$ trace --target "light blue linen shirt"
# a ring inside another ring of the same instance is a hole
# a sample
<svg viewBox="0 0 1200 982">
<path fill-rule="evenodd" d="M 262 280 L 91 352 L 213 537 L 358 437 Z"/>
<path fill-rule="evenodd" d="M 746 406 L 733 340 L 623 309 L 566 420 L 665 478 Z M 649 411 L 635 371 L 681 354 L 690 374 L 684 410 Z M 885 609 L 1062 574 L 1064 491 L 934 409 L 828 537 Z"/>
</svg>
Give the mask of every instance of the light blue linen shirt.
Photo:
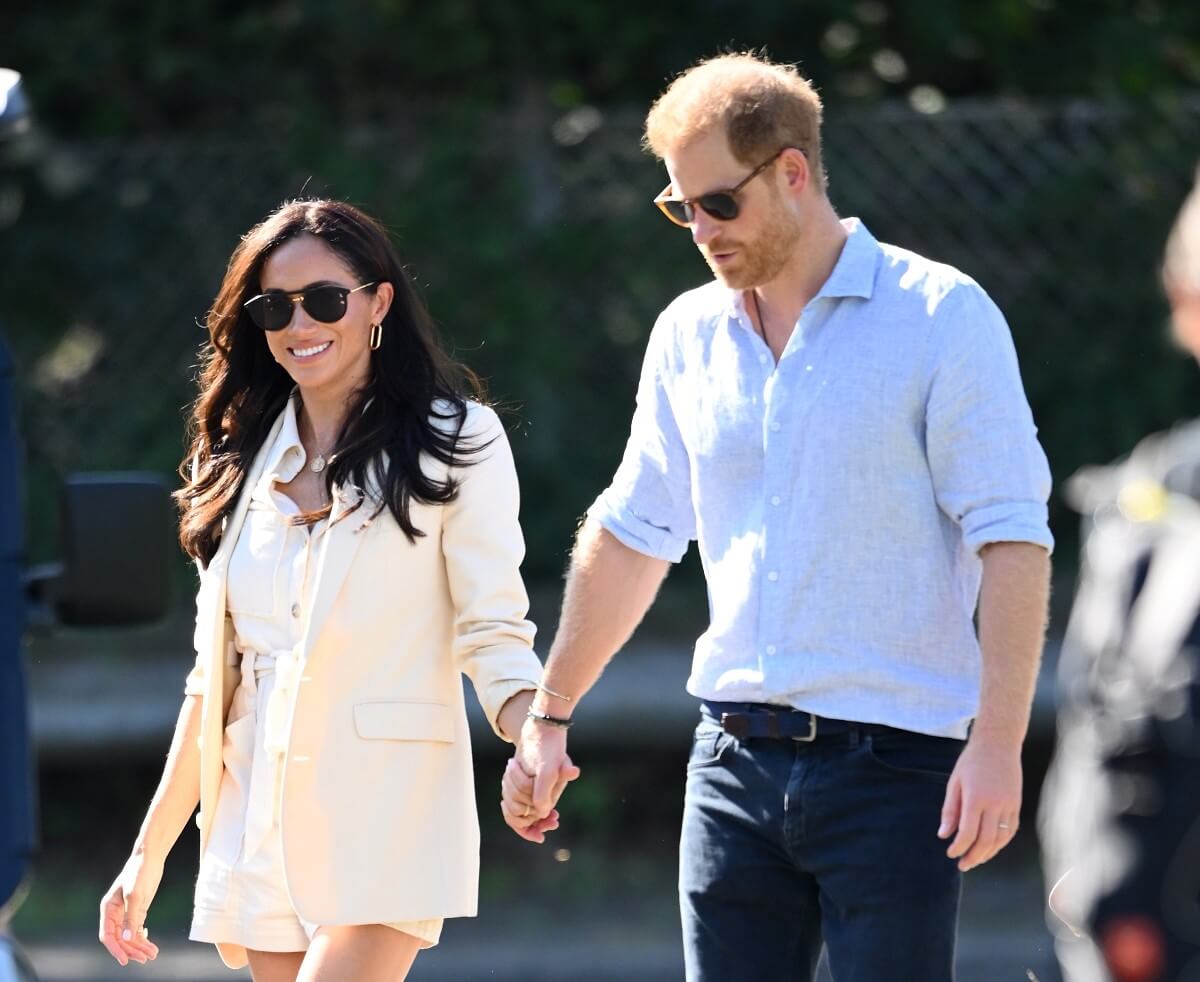
<svg viewBox="0 0 1200 982">
<path fill-rule="evenodd" d="M 614 479 L 588 513 L 629 548 L 676 563 L 697 539 L 708 585 L 710 626 L 696 643 L 688 690 L 702 699 L 779 703 L 834 718 L 881 723 L 929 734 L 964 737 L 978 707 L 981 657 L 973 623 L 981 576 L 979 549 L 992 541 L 1019 541 L 1054 546 L 1047 524 L 1050 473 L 1024 393 L 1010 333 L 1001 312 L 975 282 L 957 270 L 876 240 L 858 220 L 846 219 L 848 238 L 828 281 L 805 307 L 777 366 L 744 310 L 742 295 L 715 281 L 679 296 L 660 316 L 649 339 L 629 441 Z"/>
</svg>

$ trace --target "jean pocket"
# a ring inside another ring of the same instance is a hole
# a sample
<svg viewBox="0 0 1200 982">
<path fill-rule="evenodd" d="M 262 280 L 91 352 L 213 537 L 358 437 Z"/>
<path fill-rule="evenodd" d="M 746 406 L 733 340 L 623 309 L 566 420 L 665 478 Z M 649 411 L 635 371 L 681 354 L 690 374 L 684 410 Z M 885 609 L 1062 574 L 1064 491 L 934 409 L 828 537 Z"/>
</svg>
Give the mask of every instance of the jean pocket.
<svg viewBox="0 0 1200 982">
<path fill-rule="evenodd" d="M 864 755 L 876 768 L 897 776 L 921 780 L 932 780 L 944 784 L 948 781 L 963 747 L 962 740 L 898 731 L 894 733 L 870 733 L 865 736 L 862 746 Z"/>
<path fill-rule="evenodd" d="M 717 725 L 703 720 L 695 730 L 691 751 L 687 765 L 687 772 L 718 764 L 734 739 Z"/>
</svg>

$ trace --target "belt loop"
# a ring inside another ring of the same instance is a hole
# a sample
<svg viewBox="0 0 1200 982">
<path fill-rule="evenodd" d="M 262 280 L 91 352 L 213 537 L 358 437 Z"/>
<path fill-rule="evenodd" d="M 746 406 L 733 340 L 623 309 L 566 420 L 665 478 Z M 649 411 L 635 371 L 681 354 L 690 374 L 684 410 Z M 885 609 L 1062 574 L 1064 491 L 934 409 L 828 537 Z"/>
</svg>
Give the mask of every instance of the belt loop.
<svg viewBox="0 0 1200 982">
<path fill-rule="evenodd" d="M 856 726 L 851 728 L 850 733 L 850 746 L 853 748 L 857 748 L 860 743 L 860 736 L 861 732 L 859 727 Z"/>
<path fill-rule="evenodd" d="M 256 697 L 258 688 L 255 670 L 256 653 L 252 650 L 240 653 L 240 662 L 241 682 L 246 688 L 251 697 Z"/>
</svg>

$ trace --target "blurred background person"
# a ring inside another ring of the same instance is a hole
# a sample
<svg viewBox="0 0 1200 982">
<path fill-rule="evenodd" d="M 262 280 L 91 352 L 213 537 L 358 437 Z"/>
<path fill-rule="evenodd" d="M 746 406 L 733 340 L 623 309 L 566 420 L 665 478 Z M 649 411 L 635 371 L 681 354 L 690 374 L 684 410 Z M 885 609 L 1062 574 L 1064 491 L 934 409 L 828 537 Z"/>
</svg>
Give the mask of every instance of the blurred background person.
<svg viewBox="0 0 1200 982">
<path fill-rule="evenodd" d="M 1070 481 L 1070 497 L 1089 522 L 1080 581 L 1060 664 L 1061 692 L 1058 750 L 1043 793 L 1042 835 L 1051 908 L 1059 919 L 1057 947 L 1066 982 L 1189 982 L 1200 979 L 1200 420 L 1144 439 L 1123 462 L 1082 472 Z M 1183 204 L 1167 242 L 1162 277 L 1176 338 L 1182 347 L 1200 360 L 1200 181 Z"/>
<path fill-rule="evenodd" d="M 234 253 L 208 319 L 210 338 L 194 410 L 191 448 L 180 471 L 191 477 L 179 494 L 182 547 L 200 566 L 193 667 L 164 773 L 125 867 L 101 903 L 100 938 L 121 965 L 157 956 L 144 925 L 169 852 L 199 801 L 200 865 L 190 937 L 214 943 L 231 969 L 249 964 L 256 980 L 404 979 L 419 950 L 438 943 L 443 919 L 476 914 L 479 838 L 461 673 L 468 675 L 492 725 L 504 740 L 517 736 L 540 672 L 519 567 L 523 554 L 515 469 L 496 413 L 480 404 L 470 375 L 442 352 L 433 326 L 381 227 L 358 209 L 335 201 L 298 201 L 283 206 L 246 235 Z"/>
</svg>

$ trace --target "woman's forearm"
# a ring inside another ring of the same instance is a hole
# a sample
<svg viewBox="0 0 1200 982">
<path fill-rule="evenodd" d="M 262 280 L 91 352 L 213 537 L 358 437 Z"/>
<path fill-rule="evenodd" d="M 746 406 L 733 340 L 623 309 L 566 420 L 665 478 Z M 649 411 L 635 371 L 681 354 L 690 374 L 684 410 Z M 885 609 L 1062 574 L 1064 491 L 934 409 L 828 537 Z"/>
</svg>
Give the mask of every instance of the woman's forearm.
<svg viewBox="0 0 1200 982">
<path fill-rule="evenodd" d="M 202 700 L 201 696 L 186 696 L 177 719 L 173 738 L 161 778 L 135 842 L 133 852 L 163 861 L 195 811 L 200 796 L 200 752 L 198 742 L 201 728 Z"/>
</svg>

